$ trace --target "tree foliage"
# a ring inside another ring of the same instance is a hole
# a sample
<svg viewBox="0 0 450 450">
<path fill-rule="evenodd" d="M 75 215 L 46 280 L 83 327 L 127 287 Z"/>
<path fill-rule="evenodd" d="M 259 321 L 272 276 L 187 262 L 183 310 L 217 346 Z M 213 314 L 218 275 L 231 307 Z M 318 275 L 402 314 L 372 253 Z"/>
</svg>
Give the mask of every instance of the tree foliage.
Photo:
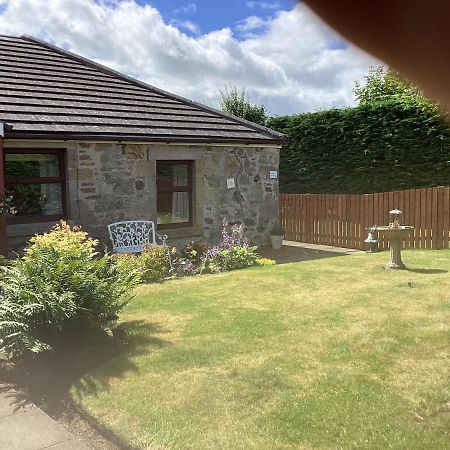
<svg viewBox="0 0 450 450">
<path fill-rule="evenodd" d="M 263 105 L 257 105 L 252 103 L 246 90 L 244 89 L 239 91 L 237 87 L 230 87 L 220 91 L 221 98 L 220 109 L 223 111 L 233 115 L 261 125 L 265 125 L 267 118 L 266 107 Z"/>
<path fill-rule="evenodd" d="M 312 113 L 274 118 L 269 121 L 268 126 L 288 136 L 288 144 L 284 146 L 280 154 L 280 188 L 282 192 L 297 193 L 365 193 L 428 187 L 440 185 L 450 185 L 450 129 L 448 125 L 438 113 L 431 110 L 401 103 L 367 104 L 355 108 L 335 109 Z"/>
<path fill-rule="evenodd" d="M 435 107 L 431 100 L 427 98 L 421 90 L 417 86 L 401 77 L 397 72 L 392 69 L 387 69 L 383 66 L 375 68 L 371 66 L 369 73 L 365 77 L 366 83 L 363 85 L 355 81 L 354 93 L 357 101 L 361 106 L 385 103 L 404 103 L 412 105 Z"/>
<path fill-rule="evenodd" d="M 356 108 L 334 109 L 305 114 L 272 118 L 268 122 L 268 126 L 288 136 L 288 143 L 280 153 L 280 187 L 282 192 L 297 193 L 352 193 L 356 194 L 428 187 L 440 185 L 450 185 L 450 129 L 446 116 L 416 86 L 404 80 L 396 72 L 379 67 L 370 69 L 364 87 L 357 83 L 354 90 L 358 104 Z"/>
</svg>

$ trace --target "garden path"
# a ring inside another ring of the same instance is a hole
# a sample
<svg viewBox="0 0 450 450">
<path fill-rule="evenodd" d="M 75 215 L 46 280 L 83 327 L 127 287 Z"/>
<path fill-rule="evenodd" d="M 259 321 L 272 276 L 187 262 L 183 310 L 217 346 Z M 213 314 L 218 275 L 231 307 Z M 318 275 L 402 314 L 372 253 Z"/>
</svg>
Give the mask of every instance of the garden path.
<svg viewBox="0 0 450 450">
<path fill-rule="evenodd" d="M 5 390 L 0 389 L 0 449 L 17 450 L 39 450 L 43 449 L 60 450 L 88 450 L 88 448 L 66 429 L 47 415 L 33 404 L 23 400 L 17 392 L 11 389 Z"/>
<path fill-rule="evenodd" d="M 303 243 L 284 240 L 281 250 L 274 250 L 269 247 L 263 248 L 261 252 L 263 257 L 274 259 L 278 264 L 282 264 L 298 262 L 333 257 L 342 256 L 358 253 L 362 253 L 362 251 L 353 249 Z"/>
</svg>

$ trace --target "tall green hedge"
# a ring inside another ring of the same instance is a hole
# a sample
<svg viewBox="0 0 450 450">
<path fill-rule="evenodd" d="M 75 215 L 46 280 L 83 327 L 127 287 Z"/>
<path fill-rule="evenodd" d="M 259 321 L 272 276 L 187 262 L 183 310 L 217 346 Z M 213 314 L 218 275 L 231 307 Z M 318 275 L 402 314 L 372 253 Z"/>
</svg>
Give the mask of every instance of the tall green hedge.
<svg viewBox="0 0 450 450">
<path fill-rule="evenodd" d="M 282 192 L 295 193 L 366 193 L 427 187 L 441 185 L 450 185 L 450 128 L 436 109 L 401 103 L 386 103 L 374 105 L 367 105 L 344 109 L 336 109 L 291 116 L 276 117 L 269 120 L 268 126 L 287 135 L 290 142 L 281 150 L 280 171 L 280 187 Z"/>
</svg>

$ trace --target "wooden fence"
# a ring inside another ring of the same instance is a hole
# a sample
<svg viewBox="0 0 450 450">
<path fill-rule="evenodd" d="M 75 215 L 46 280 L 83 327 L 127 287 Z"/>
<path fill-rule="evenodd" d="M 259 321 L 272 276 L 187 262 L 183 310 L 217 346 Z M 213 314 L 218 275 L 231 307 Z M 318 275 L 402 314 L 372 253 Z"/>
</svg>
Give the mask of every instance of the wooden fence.
<svg viewBox="0 0 450 450">
<path fill-rule="evenodd" d="M 307 243 L 328 245 L 359 249 L 367 249 L 367 244 L 363 242 L 367 236 L 367 227 L 375 225 L 387 225 L 389 221 L 389 211 L 396 208 L 403 211 L 402 224 L 415 226 L 414 234 L 405 241 L 405 248 L 438 249 L 450 247 L 449 227 L 450 217 L 450 187 L 436 187 L 420 189 L 359 195 L 339 194 L 280 194 L 280 222 L 286 230 L 285 239 Z M 379 248 L 388 248 L 386 240 L 380 237 Z"/>
</svg>

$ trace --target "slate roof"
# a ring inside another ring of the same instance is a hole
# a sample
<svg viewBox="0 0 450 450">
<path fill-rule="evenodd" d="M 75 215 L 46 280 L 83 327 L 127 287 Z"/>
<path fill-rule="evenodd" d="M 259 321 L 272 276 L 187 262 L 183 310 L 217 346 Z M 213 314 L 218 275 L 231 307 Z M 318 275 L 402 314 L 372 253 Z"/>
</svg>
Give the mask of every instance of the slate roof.
<svg viewBox="0 0 450 450">
<path fill-rule="evenodd" d="M 285 136 L 272 130 L 235 117 L 159 89 L 69 52 L 29 36 L 16 37 L 0 36 L 0 119 L 5 125 L 5 138 L 36 138 L 132 141 L 224 143 L 249 144 L 280 144 L 285 141 Z"/>
</svg>

